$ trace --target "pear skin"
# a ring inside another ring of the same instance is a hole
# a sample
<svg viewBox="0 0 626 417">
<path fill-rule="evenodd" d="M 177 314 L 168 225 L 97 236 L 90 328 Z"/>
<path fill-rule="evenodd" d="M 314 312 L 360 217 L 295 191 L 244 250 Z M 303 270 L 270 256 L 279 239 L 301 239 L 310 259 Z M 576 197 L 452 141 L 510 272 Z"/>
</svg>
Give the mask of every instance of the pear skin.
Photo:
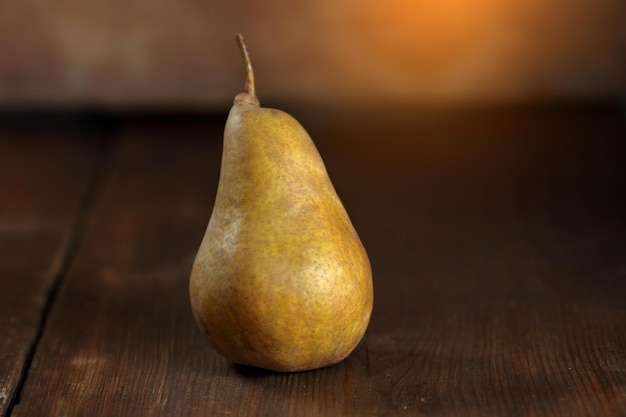
<svg viewBox="0 0 626 417">
<path fill-rule="evenodd" d="M 254 77 L 243 38 L 237 35 L 247 73 L 246 92 L 237 95 L 226 122 L 220 175 L 215 203 L 207 229 L 194 262 L 190 279 L 190 300 L 195 319 L 200 329 L 216 351 L 236 363 L 278 371 L 303 371 L 328 366 L 339 362 L 352 352 L 364 335 L 371 315 L 373 300 L 372 274 L 368 256 L 331 182 L 321 157 L 305 129 L 291 115 L 279 110 L 261 107 L 254 92 Z"/>
</svg>

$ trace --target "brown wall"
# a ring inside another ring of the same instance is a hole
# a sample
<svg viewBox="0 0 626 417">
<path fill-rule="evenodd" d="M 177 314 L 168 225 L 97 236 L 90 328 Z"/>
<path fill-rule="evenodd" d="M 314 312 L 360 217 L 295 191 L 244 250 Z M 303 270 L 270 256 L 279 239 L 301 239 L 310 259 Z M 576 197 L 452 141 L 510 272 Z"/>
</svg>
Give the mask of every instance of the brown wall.
<svg viewBox="0 0 626 417">
<path fill-rule="evenodd" d="M 626 94 L 626 3 L 622 0 L 435 0 L 308 0 L 304 1 L 186 0 L 52 0 L 8 1 L 0 2 L 0 103 L 68 104 L 225 106 L 243 86 L 243 71 L 233 35 L 238 30 L 246 35 L 257 74 L 259 96 L 266 101 L 290 101 L 304 105 L 381 104 L 404 102 L 494 101 L 534 98 L 616 96 Z"/>
</svg>

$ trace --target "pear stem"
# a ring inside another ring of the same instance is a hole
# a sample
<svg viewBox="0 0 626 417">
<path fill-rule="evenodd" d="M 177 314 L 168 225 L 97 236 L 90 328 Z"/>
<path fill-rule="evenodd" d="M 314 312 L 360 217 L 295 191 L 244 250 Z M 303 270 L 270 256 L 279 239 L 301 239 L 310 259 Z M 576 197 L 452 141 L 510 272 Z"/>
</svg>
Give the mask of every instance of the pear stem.
<svg viewBox="0 0 626 417">
<path fill-rule="evenodd" d="M 246 44 L 242 34 L 237 32 L 236 37 L 239 47 L 244 63 L 246 75 L 245 92 L 252 98 L 256 100 L 257 99 L 256 95 L 254 73 Z"/>
</svg>

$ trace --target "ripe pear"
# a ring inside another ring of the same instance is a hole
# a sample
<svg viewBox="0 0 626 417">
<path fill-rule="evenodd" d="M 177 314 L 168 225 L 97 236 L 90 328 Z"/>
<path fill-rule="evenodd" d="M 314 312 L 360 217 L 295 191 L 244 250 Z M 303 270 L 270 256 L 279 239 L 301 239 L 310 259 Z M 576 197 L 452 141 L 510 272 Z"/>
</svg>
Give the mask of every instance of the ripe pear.
<svg viewBox="0 0 626 417">
<path fill-rule="evenodd" d="M 254 76 L 247 49 L 242 37 L 239 33 L 237 37 L 246 69 L 246 89 L 236 96 L 225 126 L 221 168 L 215 204 L 203 239 L 194 262 L 190 279 L 190 300 L 196 322 L 214 349 L 235 363 L 286 372 L 315 369 L 337 363 L 350 354 L 364 335 L 371 315 L 373 296 L 371 269 L 368 256 L 330 180 L 320 155 L 305 129 L 291 115 L 279 110 L 261 107 L 255 93 Z"/>
</svg>

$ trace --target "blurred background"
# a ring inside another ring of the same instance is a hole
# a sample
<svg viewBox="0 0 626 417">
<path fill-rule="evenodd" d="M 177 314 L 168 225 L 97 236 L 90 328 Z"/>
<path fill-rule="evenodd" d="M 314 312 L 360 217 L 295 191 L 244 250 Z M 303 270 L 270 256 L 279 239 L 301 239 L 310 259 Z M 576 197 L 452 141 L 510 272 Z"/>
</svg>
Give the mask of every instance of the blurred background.
<svg viewBox="0 0 626 417">
<path fill-rule="evenodd" d="M 381 108 L 430 105 L 496 104 L 552 100 L 608 100 L 622 102 L 626 94 L 626 2 L 619 0 L 559 0 L 547 1 L 481 0 L 468 1 L 450 0 L 319 0 L 315 1 L 183 0 L 93 0 L 88 2 L 73 0 L 0 1 L 0 107 L 13 107 L 181 108 L 225 111 L 243 85 L 244 73 L 234 37 L 236 31 L 246 35 L 257 77 L 259 97 L 264 105 L 286 103 L 294 107 L 339 108 Z"/>
</svg>

